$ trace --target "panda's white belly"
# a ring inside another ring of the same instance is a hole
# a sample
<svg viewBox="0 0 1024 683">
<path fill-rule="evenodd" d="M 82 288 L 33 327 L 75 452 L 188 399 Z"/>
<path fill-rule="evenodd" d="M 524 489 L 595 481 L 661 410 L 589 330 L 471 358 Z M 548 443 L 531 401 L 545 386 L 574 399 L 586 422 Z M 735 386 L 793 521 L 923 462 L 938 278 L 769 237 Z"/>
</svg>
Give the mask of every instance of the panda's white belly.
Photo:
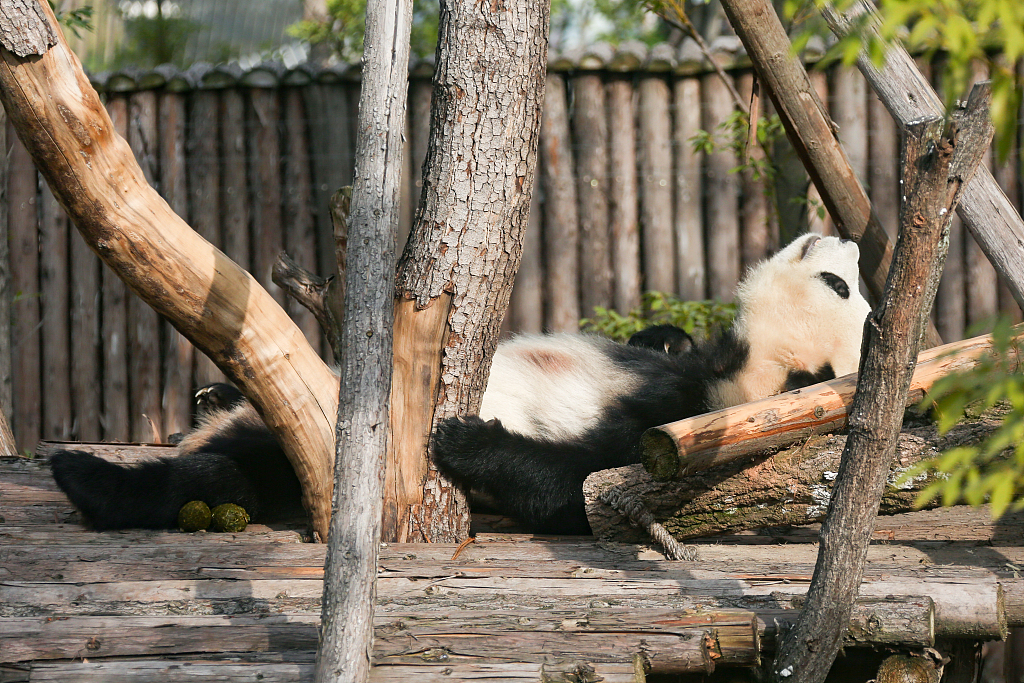
<svg viewBox="0 0 1024 683">
<path fill-rule="evenodd" d="M 497 418 L 508 430 L 522 434 L 554 439 L 574 438 L 597 424 L 602 411 L 615 398 L 631 391 L 637 380 L 610 361 L 604 348 L 614 342 L 586 335 L 558 334 L 554 335 L 523 335 L 500 345 L 495 355 L 487 388 L 483 396 L 480 417 L 486 420 Z"/>
</svg>

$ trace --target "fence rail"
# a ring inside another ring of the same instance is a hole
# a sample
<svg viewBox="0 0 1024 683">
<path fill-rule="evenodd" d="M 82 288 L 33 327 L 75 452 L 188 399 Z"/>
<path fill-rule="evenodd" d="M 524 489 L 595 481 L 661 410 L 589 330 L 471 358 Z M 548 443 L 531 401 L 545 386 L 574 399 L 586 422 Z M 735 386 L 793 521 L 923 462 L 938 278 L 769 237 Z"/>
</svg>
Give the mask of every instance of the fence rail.
<svg viewBox="0 0 1024 683">
<path fill-rule="evenodd" d="M 813 210 L 800 226 L 770 210 L 763 183 L 747 172 L 733 173 L 740 159 L 727 147 L 704 156 L 689 141 L 701 129 L 712 130 L 732 113 L 732 100 L 716 76 L 698 71 L 636 72 L 579 69 L 549 74 L 541 143 L 541 168 L 520 271 L 506 323 L 507 331 L 570 330 L 595 307 L 634 308 L 646 288 L 676 292 L 685 298 L 728 298 L 742 271 L 797 231 L 831 229 Z M 328 354 L 312 315 L 286 298 L 270 280 L 271 263 L 283 249 L 311 270 L 330 274 L 335 263 L 328 197 L 351 179 L 359 83 L 346 78 L 289 85 L 286 78 L 269 83 L 237 77 L 224 87 L 197 88 L 167 77 L 157 89 L 133 89 L 146 79 L 106 81 L 106 103 L 116 128 L 129 142 L 150 182 L 197 231 L 254 274 L 290 312 L 316 350 Z M 19 448 L 32 449 L 39 438 L 154 441 L 188 428 L 192 388 L 222 377 L 216 367 L 138 299 L 90 252 L 37 174 L 25 149 L 8 129 L 7 219 L 12 289 L 12 384 L 9 411 Z M 895 232 L 898 208 L 898 136 L 891 120 L 855 70 L 840 69 L 813 75 L 823 100 L 828 102 L 853 166 L 867 186 L 882 224 Z M 970 236 L 956 224 L 934 316 L 946 341 L 962 338 L 965 328 L 1000 311 L 1021 315 Z M 416 75 L 410 86 L 402 232 L 407 235 L 420 189 L 419 169 L 425 156 L 430 106 L 430 80 Z M 1020 207 L 1020 179 L 1016 154 L 1003 164 L 988 161 L 1013 202 Z M 750 95 L 753 79 L 748 69 L 730 71 L 741 92 Z"/>
</svg>

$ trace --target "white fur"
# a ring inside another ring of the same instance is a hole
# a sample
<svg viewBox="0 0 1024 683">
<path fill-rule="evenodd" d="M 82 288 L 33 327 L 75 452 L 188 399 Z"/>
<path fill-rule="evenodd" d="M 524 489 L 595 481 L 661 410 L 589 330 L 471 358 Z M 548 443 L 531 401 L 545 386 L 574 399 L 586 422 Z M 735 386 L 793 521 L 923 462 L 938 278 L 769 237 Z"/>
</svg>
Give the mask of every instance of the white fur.
<svg viewBox="0 0 1024 683">
<path fill-rule="evenodd" d="M 483 396 L 480 417 L 486 421 L 497 417 L 508 430 L 518 433 L 555 439 L 565 439 L 577 436 L 596 424 L 604 407 L 616 397 L 630 392 L 637 383 L 631 374 L 619 368 L 609 360 L 607 346 L 615 343 L 597 336 L 577 334 L 522 335 L 499 345 L 492 365 L 488 386 Z"/>
<path fill-rule="evenodd" d="M 859 249 L 855 243 L 807 233 L 769 259 L 753 267 L 738 287 L 736 296 L 739 306 L 735 328 L 736 334 L 750 344 L 750 357 L 737 378 L 722 384 L 715 393 L 721 408 L 767 397 L 780 391 L 790 370 L 816 371 L 829 362 L 837 377 L 856 372 L 858 368 L 864 321 L 871 308 L 860 293 L 858 270 Z M 850 289 L 850 297 L 844 301 L 816 275 L 824 270 L 844 278 Z"/>
</svg>

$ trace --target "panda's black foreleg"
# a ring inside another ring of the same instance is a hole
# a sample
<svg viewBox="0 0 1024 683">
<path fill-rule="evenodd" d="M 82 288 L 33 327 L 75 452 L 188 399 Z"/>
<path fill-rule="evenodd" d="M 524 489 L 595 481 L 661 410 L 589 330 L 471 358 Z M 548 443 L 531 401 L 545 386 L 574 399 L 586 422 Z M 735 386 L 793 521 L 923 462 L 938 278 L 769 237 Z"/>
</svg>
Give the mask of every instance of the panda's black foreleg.
<svg viewBox="0 0 1024 683">
<path fill-rule="evenodd" d="M 477 417 L 447 419 L 439 424 L 433 436 L 434 460 L 440 470 L 465 488 L 481 490 L 492 498 L 502 512 L 515 518 L 535 532 L 550 534 L 591 534 L 586 516 L 582 489 L 584 480 L 594 469 L 588 450 L 579 444 L 536 439 L 507 431 L 497 420 L 486 422 Z"/>
</svg>

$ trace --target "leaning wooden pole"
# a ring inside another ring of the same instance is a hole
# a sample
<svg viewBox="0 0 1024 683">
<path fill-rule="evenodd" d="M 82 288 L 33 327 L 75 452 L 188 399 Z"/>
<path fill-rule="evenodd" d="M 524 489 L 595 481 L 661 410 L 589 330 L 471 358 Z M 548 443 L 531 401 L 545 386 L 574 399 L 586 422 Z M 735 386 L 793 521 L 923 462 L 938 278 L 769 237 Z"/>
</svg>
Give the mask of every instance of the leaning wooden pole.
<svg viewBox="0 0 1024 683">
<path fill-rule="evenodd" d="M 327 536 L 338 382 L 284 311 L 249 274 L 192 230 L 147 183 L 126 141 L 116 134 L 108 114 L 60 32 L 48 3 L 42 0 L 0 0 L 0 98 L 16 131 L 57 198 L 91 248 L 137 294 L 213 360 L 259 408 L 263 418 L 282 443 L 303 486 L 303 499 L 316 531 Z"/>
<path fill-rule="evenodd" d="M 1018 306 L 1024 309 L 1024 221 L 988 169 L 982 165 L 965 188 L 957 209 L 958 214 L 990 261 L 1005 281 Z M 863 49 L 857 59 L 857 66 L 894 119 L 901 125 L 929 116 L 942 115 L 945 109 L 930 83 L 904 48 L 898 44 L 891 44 L 886 49 L 881 67 Z M 877 33 L 878 18 L 874 16 L 874 6 L 866 0 L 858 0 L 842 14 L 827 4 L 822 9 L 823 15 L 833 33 L 842 38 L 856 29 Z M 870 21 L 862 23 L 863 15 L 872 15 Z"/>
<path fill-rule="evenodd" d="M 392 373 L 392 339 L 396 241 L 399 213 L 407 93 L 412 0 L 370 0 L 367 5 L 355 170 L 347 228 L 336 226 L 337 257 L 345 279 L 346 298 L 340 335 L 341 375 L 331 529 L 325 565 L 320 644 L 317 654 L 314 680 L 318 683 L 367 681 L 370 673 L 378 550 L 381 536 L 382 498 Z"/>
<path fill-rule="evenodd" d="M 864 353 L 860 366 L 858 388 L 850 413 L 850 429 L 828 511 L 821 530 L 818 558 L 805 603 L 795 627 L 782 638 L 768 676 L 772 681 L 824 682 L 842 642 L 841 624 L 847 623 L 861 580 L 873 527 L 902 422 L 903 411 L 924 325 L 928 317 L 926 283 L 940 266 L 942 237 L 965 185 L 974 174 L 992 138 L 993 129 L 988 118 L 989 88 L 976 86 L 965 110 L 954 114 L 950 133 L 943 133 L 944 121 L 938 116 L 913 123 L 906 131 L 902 162 L 905 197 L 901 207 L 900 230 L 885 293 L 865 324 Z"/>
</svg>

